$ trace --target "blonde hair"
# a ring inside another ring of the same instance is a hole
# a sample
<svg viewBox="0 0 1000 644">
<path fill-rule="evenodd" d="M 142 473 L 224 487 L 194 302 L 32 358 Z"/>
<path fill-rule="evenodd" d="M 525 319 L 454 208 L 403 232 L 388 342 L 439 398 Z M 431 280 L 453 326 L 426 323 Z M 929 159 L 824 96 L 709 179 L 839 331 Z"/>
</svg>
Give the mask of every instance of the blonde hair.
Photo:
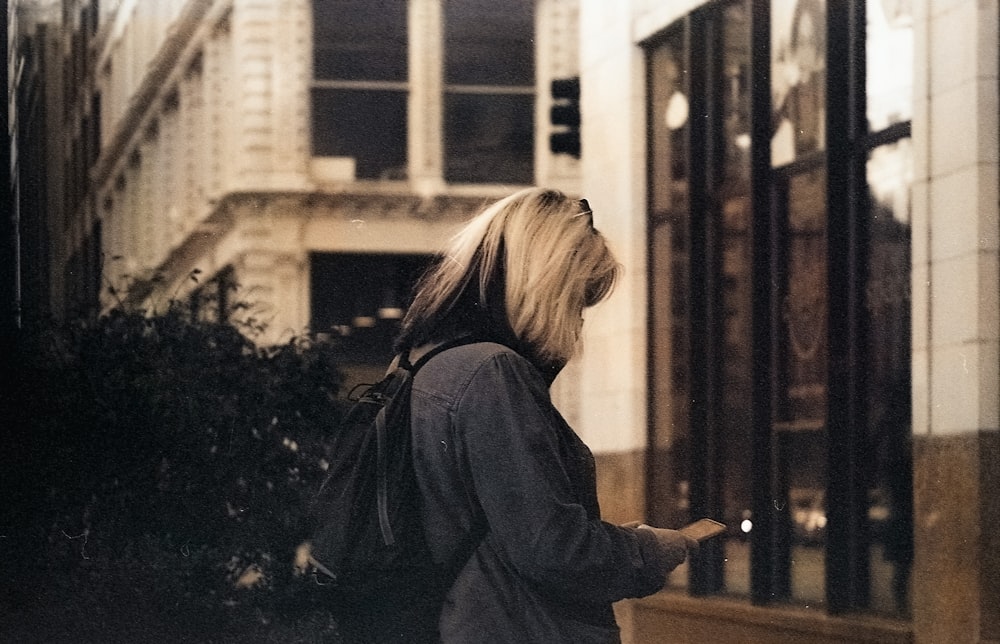
<svg viewBox="0 0 1000 644">
<path fill-rule="evenodd" d="M 583 310 L 609 296 L 621 271 L 603 236 L 594 229 L 590 209 L 585 200 L 574 200 L 555 190 L 534 188 L 522 190 L 488 206 L 459 232 L 442 258 L 423 276 L 403 324 L 398 346 L 412 347 L 423 342 L 446 339 L 446 335 L 455 331 L 477 333 L 478 329 L 463 328 L 457 318 L 485 323 L 498 315 L 517 340 L 545 364 L 564 363 L 575 354 L 580 336 Z"/>
</svg>

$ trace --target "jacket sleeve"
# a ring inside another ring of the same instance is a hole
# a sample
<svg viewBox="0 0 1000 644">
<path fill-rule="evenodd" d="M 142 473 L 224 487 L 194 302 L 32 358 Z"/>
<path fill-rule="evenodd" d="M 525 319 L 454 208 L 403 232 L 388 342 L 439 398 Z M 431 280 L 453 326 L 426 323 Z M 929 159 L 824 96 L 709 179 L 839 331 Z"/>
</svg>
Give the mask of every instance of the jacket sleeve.
<svg viewBox="0 0 1000 644">
<path fill-rule="evenodd" d="M 581 464 L 569 462 L 560 440 L 559 417 L 549 399 L 548 390 L 540 375 L 519 355 L 502 352 L 483 363 L 471 379 L 456 409 L 455 429 L 469 466 L 474 491 L 488 523 L 488 540 L 502 558 L 533 585 L 566 600 L 604 602 L 648 595 L 663 587 L 666 574 L 655 538 L 640 531 L 612 525 L 588 514 L 575 488 L 571 470 Z"/>
</svg>

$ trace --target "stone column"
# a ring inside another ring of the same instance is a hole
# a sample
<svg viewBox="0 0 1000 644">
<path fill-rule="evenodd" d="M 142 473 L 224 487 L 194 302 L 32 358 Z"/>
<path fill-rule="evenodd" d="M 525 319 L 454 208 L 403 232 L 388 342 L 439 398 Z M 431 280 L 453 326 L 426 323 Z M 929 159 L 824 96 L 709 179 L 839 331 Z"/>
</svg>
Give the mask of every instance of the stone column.
<svg viewBox="0 0 1000 644">
<path fill-rule="evenodd" d="M 443 36 L 443 9 L 440 0 L 411 0 L 409 7 L 410 44 L 409 51 L 408 148 L 408 172 L 411 186 L 416 193 L 422 196 L 435 194 L 443 190 L 443 77 L 444 59 Z"/>
<path fill-rule="evenodd" d="M 309 307 L 309 279 L 308 260 L 305 253 L 275 251 L 256 249 L 243 252 L 234 263 L 236 279 L 240 287 L 237 297 L 241 302 L 248 305 L 248 309 L 237 311 L 234 317 L 253 326 L 262 325 L 261 335 L 249 334 L 260 347 L 283 343 L 307 331 Z"/>
<path fill-rule="evenodd" d="M 998 258 L 998 1 L 925 0 L 915 3 L 916 67 L 913 130 L 915 172 L 913 226 L 913 387 L 915 563 L 912 583 L 915 643 L 1000 641 L 1000 476 L 1000 456 L 998 368 L 1000 269 Z"/>
</svg>

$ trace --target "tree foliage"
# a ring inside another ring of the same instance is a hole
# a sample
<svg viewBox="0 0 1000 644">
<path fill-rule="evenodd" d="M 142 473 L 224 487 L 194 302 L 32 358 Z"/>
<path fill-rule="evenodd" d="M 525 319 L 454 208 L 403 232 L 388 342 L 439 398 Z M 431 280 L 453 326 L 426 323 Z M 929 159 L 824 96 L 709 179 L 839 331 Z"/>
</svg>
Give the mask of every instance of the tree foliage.
<svg viewBox="0 0 1000 644">
<path fill-rule="evenodd" d="M 0 512 L 7 593 L 30 587 L 34 579 L 93 580 L 113 569 L 140 569 L 167 602 L 200 605 L 206 611 L 239 604 L 253 607 L 260 618 L 292 598 L 303 583 L 293 567 L 296 549 L 310 534 L 309 504 L 330 457 L 328 438 L 342 410 L 337 395 L 342 379 L 336 365 L 336 344 L 302 335 L 279 347 L 260 349 L 231 325 L 193 320 L 187 308 L 174 303 L 161 315 L 117 309 L 95 321 L 66 324 L 24 337 L 13 360 L 6 415 L 7 436 L 2 477 L 7 500 Z"/>
</svg>

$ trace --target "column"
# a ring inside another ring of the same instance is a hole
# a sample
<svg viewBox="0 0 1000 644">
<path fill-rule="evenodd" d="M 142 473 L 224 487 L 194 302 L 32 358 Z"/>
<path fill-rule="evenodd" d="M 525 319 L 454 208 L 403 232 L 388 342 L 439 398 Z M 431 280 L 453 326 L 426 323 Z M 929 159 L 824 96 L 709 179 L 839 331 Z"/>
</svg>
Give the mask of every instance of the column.
<svg viewBox="0 0 1000 644">
<path fill-rule="evenodd" d="M 925 0 L 916 4 L 916 66 L 914 131 L 915 167 L 913 230 L 913 378 L 915 541 L 913 589 L 914 639 L 919 644 L 945 641 L 976 642 L 1000 639 L 1000 542 L 996 528 L 1000 515 L 1000 454 L 998 369 L 1000 270 L 998 255 L 998 1 Z"/>
<path fill-rule="evenodd" d="M 249 305 L 248 309 L 237 313 L 245 320 L 251 318 L 265 326 L 261 335 L 251 337 L 260 347 L 284 343 L 306 331 L 308 326 L 309 290 L 308 258 L 305 253 L 253 249 L 243 253 L 235 262 L 236 280 L 240 287 L 235 296 L 236 300 Z"/>
</svg>

